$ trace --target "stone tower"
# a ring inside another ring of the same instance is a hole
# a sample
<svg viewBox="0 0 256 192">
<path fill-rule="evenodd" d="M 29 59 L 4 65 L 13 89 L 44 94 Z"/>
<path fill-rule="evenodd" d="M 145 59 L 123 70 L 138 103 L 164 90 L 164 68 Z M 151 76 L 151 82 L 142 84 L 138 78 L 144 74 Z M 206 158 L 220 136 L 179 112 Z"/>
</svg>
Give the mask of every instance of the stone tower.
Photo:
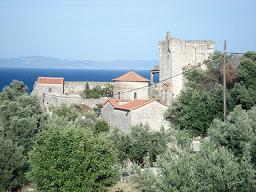
<svg viewBox="0 0 256 192">
<path fill-rule="evenodd" d="M 180 73 L 181 73 L 189 67 L 197 66 L 199 64 L 208 59 L 208 57 L 214 53 L 214 41 L 204 40 L 182 40 L 171 36 L 169 32 L 168 32 L 165 39 L 159 42 L 160 55 L 159 74 L 159 80 L 162 81 L 160 85 L 160 98 L 163 103 L 170 105 L 172 101 L 172 99 L 176 97 L 180 92 L 184 85 L 184 75 L 179 75 L 173 78 L 167 79 Z M 204 64 L 201 68 L 205 68 Z"/>
</svg>

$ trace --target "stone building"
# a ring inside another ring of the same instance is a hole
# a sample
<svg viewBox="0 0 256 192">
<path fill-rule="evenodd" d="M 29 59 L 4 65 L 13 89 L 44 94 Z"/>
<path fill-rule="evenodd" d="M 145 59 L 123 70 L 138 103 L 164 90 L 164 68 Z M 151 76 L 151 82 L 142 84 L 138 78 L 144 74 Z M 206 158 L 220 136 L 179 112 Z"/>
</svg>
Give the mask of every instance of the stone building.
<svg viewBox="0 0 256 192">
<path fill-rule="evenodd" d="M 182 40 L 171 36 L 169 32 L 168 32 L 165 39 L 159 42 L 160 55 L 159 74 L 159 79 L 161 83 L 160 86 L 160 97 L 161 101 L 168 105 L 172 102 L 172 99 L 176 97 L 180 92 L 184 85 L 184 75 L 176 75 L 181 73 L 185 70 L 190 67 L 196 66 L 203 63 L 206 60 L 214 53 L 214 41 L 206 40 Z M 206 68 L 203 65 L 202 68 Z M 169 78 L 173 76 L 176 77 Z"/>
<path fill-rule="evenodd" d="M 113 92 L 114 98 L 124 100 L 144 99 L 145 100 L 149 98 L 149 87 L 148 89 L 149 84 L 149 80 L 139 75 L 133 71 L 129 71 L 129 72 L 121 76 L 114 79 L 113 80 Z"/>
<path fill-rule="evenodd" d="M 74 104 L 77 105 L 83 104 L 91 108 L 93 108 L 99 103 L 107 100 L 107 98 L 101 97 L 103 98 L 95 99 L 84 99 L 82 96 L 83 91 L 86 89 L 87 82 L 89 84 L 89 88 L 93 88 L 97 86 L 104 87 L 105 87 L 112 84 L 112 82 L 91 82 L 83 81 L 79 82 L 73 81 L 64 81 L 64 78 L 60 77 L 38 77 L 37 81 L 34 84 L 32 94 L 34 94 L 38 96 L 41 106 L 46 110 L 47 110 L 52 106 L 59 106 L 63 104 L 70 105 Z"/>
<path fill-rule="evenodd" d="M 55 77 L 38 77 L 38 78 L 34 85 L 32 93 L 39 95 L 42 95 L 44 93 L 58 93 L 63 94 L 64 92 L 64 78 L 59 77 L 53 78 Z"/>
<path fill-rule="evenodd" d="M 167 124 L 164 119 L 163 114 L 168 107 L 160 103 L 155 100 L 145 100 L 137 99 L 132 101 L 120 100 L 112 98 L 103 104 L 101 112 L 103 119 L 108 122 L 111 127 L 115 127 L 121 129 L 123 132 L 128 133 L 132 125 L 135 125 L 140 123 L 149 125 L 151 130 L 155 131 L 160 130 L 161 126 L 166 126 Z"/>
</svg>

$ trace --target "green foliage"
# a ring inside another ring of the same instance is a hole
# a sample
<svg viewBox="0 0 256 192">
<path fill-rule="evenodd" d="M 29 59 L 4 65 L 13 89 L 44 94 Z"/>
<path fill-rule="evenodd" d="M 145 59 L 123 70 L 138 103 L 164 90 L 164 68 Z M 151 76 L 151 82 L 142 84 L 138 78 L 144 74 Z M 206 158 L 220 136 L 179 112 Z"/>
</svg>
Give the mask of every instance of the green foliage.
<svg viewBox="0 0 256 192">
<path fill-rule="evenodd" d="M 16 100 L 16 98 L 25 94 L 27 94 L 28 88 L 24 83 L 16 80 L 13 80 L 11 84 L 9 85 L 11 86 L 6 86 L 0 94 L 0 103 L 6 100 L 12 100 L 10 101 Z"/>
<path fill-rule="evenodd" d="M 255 179 L 256 173 L 249 161 L 245 158 L 240 161 L 238 161 L 230 151 L 224 148 L 219 148 L 207 142 L 202 146 L 202 151 L 198 153 L 182 152 L 178 155 L 169 151 L 164 155 L 159 158 L 154 168 L 148 169 L 138 173 L 136 180 L 140 189 L 146 192 L 158 192 L 181 191 L 185 192 L 194 191 L 223 191 L 227 192 L 256 191 L 256 181 Z"/>
<path fill-rule="evenodd" d="M 205 135 L 213 119 L 218 118 L 222 118 L 223 108 L 223 88 L 222 83 L 223 65 L 222 67 L 224 56 L 220 53 L 216 52 L 212 58 L 216 58 L 214 60 L 208 63 L 208 70 L 203 70 L 199 69 L 190 71 L 186 73 L 187 82 L 186 87 L 170 107 L 165 115 L 165 118 L 176 127 L 190 131 L 194 135 Z M 250 53 L 245 54 L 240 65 L 237 67 L 237 62 L 234 57 L 226 55 L 227 69 L 226 71 L 227 75 L 227 86 L 228 84 L 227 96 L 228 110 L 232 111 L 235 106 L 239 104 L 245 109 L 249 109 L 256 104 L 256 66 L 255 55 L 249 52 Z"/>
<path fill-rule="evenodd" d="M 110 128 L 108 124 L 103 120 L 98 120 L 95 125 L 95 132 L 97 133 L 104 132 L 108 132 Z"/>
<path fill-rule="evenodd" d="M 116 165 L 117 159 L 116 153 L 113 145 L 109 138 L 104 134 L 95 135 L 88 129 L 81 128 L 70 123 L 63 127 L 60 127 L 55 124 L 50 125 L 50 128 L 42 131 L 38 136 L 32 150 L 29 154 L 29 160 L 31 168 L 30 172 L 28 174 L 28 178 L 33 182 L 37 184 L 39 191 L 82 191 L 80 192 L 89 191 L 105 191 L 106 187 L 110 186 L 115 183 L 118 172 Z"/>
<path fill-rule="evenodd" d="M 3 181 L 2 187 L 3 187 L 9 190 L 16 188 L 16 189 L 26 183 L 25 174 L 28 168 L 27 155 L 28 151 L 31 149 L 34 136 L 44 128 L 45 126 L 47 116 L 43 113 L 41 109 L 38 101 L 35 96 L 30 96 L 27 92 L 27 87 L 21 82 L 13 81 L 10 86 L 5 87 L 0 94 L 0 127 L 1 143 L 1 151 L 0 155 L 1 163 L 3 162 L 6 167 L 2 167 L 0 168 Z"/>
<path fill-rule="evenodd" d="M 165 114 L 165 118 L 170 122 L 176 127 L 178 127 L 182 130 L 186 130 L 190 131 L 192 135 L 200 134 L 204 135 L 207 133 L 207 129 L 211 123 L 213 119 L 222 116 L 223 103 L 222 92 L 222 86 L 215 86 L 213 90 L 209 91 L 201 90 L 194 89 L 189 87 L 182 91 L 180 95 L 174 103 L 170 107 Z"/>
<path fill-rule="evenodd" d="M 86 86 L 86 90 L 89 90 L 90 89 L 89 84 L 87 81 Z"/>
<path fill-rule="evenodd" d="M 102 88 L 99 86 L 97 86 L 91 89 L 89 87 L 89 83 L 87 88 L 87 85 L 86 88 L 84 92 L 86 100 L 87 99 L 97 99 L 101 97 L 112 97 L 113 95 L 113 86 L 111 85 L 110 84 L 103 88 Z"/>
<path fill-rule="evenodd" d="M 52 108 L 52 112 L 53 116 L 57 116 L 67 120 L 68 121 L 72 121 L 74 122 L 80 115 L 81 117 L 81 114 L 78 109 L 73 106 L 61 105 L 62 106 Z"/>
<path fill-rule="evenodd" d="M 24 176 L 24 170 L 26 163 L 26 158 L 23 154 L 23 147 L 18 146 L 10 140 L 5 138 L 4 137 L 0 135 L 0 187 L 0 191 L 15 190 L 16 190 L 21 187 L 22 184 L 25 183 Z"/>
<path fill-rule="evenodd" d="M 36 133 L 40 132 L 45 125 L 46 115 L 42 111 L 40 107 L 39 103 L 36 97 L 25 94 L 20 96 L 19 96 L 13 100 L 4 100 L 0 105 L 0 120 L 3 127 L 3 131 L 6 137 L 17 143 L 20 146 L 24 146 L 24 151 L 26 154 L 28 150 L 30 150 L 33 137 Z M 5 92 L 2 93 L 5 94 Z"/>
<path fill-rule="evenodd" d="M 208 134 L 212 141 L 218 146 L 224 146 L 234 153 L 235 156 L 242 158 L 246 153 L 250 152 L 251 156 L 252 163 L 256 166 L 256 150 L 255 146 L 256 142 L 256 107 L 254 107 L 248 111 L 242 110 L 241 107 L 236 107 L 232 113 L 228 117 L 226 122 L 219 120 L 214 120 Z"/>
<path fill-rule="evenodd" d="M 140 124 L 136 126 L 132 126 L 130 134 L 125 134 L 120 132 L 116 130 L 112 133 L 112 139 L 115 143 L 119 154 L 119 158 L 121 162 L 128 159 L 138 164 L 143 165 L 146 163 L 146 159 L 148 158 L 149 162 L 152 164 L 156 159 L 158 155 L 166 151 L 168 141 L 167 139 L 167 135 L 164 130 L 158 131 L 159 132 L 154 132 L 150 131 L 148 126 L 146 125 L 147 126 Z"/>
<path fill-rule="evenodd" d="M 245 54 L 243 59 L 241 63 L 238 68 L 238 73 L 239 77 L 238 81 L 234 86 L 233 90 L 231 92 L 232 99 L 233 103 L 233 105 L 237 105 L 239 104 L 245 109 L 250 109 L 252 106 L 256 105 L 256 88 L 255 90 L 256 84 L 256 60 L 255 58 L 256 52 L 249 52 Z"/>
<path fill-rule="evenodd" d="M 97 134 L 101 132 L 108 132 L 109 130 L 109 125 L 103 120 L 97 117 L 96 113 L 94 111 L 90 111 L 82 113 L 74 106 L 60 105 L 62 106 L 58 107 L 52 108 L 51 113 L 52 111 L 52 117 L 51 122 L 53 122 L 58 125 L 64 125 L 69 122 L 86 129 L 90 129 L 95 133 Z"/>
</svg>

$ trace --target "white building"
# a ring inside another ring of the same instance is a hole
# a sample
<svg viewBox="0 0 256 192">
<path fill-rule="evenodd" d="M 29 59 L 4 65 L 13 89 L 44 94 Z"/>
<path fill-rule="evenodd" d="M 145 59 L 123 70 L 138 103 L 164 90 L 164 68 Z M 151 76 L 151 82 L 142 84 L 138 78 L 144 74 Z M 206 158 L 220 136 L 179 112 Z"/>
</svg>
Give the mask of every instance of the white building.
<svg viewBox="0 0 256 192">
<path fill-rule="evenodd" d="M 142 99 L 147 100 L 149 97 L 149 87 L 148 89 L 149 84 L 149 80 L 139 75 L 133 71 L 129 71 L 129 72 L 121 76 L 114 79 L 113 80 L 113 90 L 114 98 L 123 100 L 127 100 Z"/>
<path fill-rule="evenodd" d="M 116 127 L 121 129 L 125 133 L 129 132 L 129 128 L 133 125 L 139 124 L 140 123 L 149 125 L 151 130 L 156 130 L 154 131 L 160 130 L 161 126 L 166 126 L 167 122 L 164 120 L 163 113 L 167 110 L 167 106 L 160 103 L 155 100 L 146 100 L 136 99 L 132 101 L 127 101 L 115 99 L 110 99 L 102 105 L 102 109 L 101 111 L 103 119 L 108 122 L 111 127 Z"/>
</svg>

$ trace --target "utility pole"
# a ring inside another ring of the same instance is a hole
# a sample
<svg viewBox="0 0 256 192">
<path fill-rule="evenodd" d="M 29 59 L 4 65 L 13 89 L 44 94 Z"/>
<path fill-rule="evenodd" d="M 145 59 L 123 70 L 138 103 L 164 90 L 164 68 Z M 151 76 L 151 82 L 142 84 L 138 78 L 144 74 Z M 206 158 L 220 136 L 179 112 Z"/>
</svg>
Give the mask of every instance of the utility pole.
<svg viewBox="0 0 256 192">
<path fill-rule="evenodd" d="M 226 106 L 227 108 L 226 101 L 226 47 L 227 49 L 226 44 L 226 40 L 224 40 L 224 45 L 223 60 L 223 118 L 225 123 L 226 119 Z"/>
</svg>

